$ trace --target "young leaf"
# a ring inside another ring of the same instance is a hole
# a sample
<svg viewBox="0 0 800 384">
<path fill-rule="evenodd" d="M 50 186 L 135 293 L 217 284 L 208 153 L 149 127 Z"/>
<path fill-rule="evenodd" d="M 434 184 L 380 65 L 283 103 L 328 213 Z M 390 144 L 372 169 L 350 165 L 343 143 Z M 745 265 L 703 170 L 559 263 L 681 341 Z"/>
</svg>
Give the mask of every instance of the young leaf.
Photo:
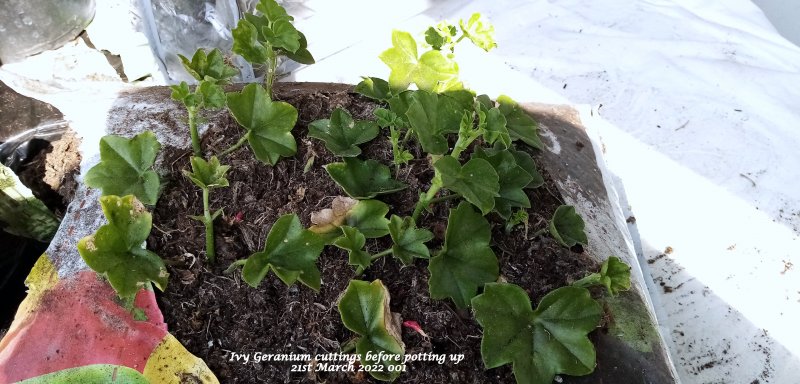
<svg viewBox="0 0 800 384">
<path fill-rule="evenodd" d="M 596 285 L 601 285 L 605 286 L 611 296 L 614 296 L 620 292 L 630 289 L 631 284 L 630 275 L 630 267 L 616 256 L 611 256 L 602 264 L 599 273 L 593 273 L 573 283 L 573 286 L 587 288 Z"/>
<path fill-rule="evenodd" d="M 281 101 L 272 101 L 264 88 L 257 84 L 249 84 L 243 88 L 241 92 L 227 93 L 227 100 L 228 109 L 240 125 L 247 129 L 246 138 L 256 157 L 261 161 L 274 166 L 281 156 L 286 157 L 294 155 L 296 151 L 296 142 L 291 133 L 297 119 L 297 110 L 289 104 Z"/>
<path fill-rule="evenodd" d="M 270 26 L 262 29 L 262 33 L 268 42 L 274 47 L 283 49 L 289 52 L 296 52 L 300 47 L 300 35 L 298 30 L 294 27 L 290 21 L 286 20 L 279 20 L 272 22 Z"/>
<path fill-rule="evenodd" d="M 274 0 L 260 0 L 256 5 L 256 10 L 266 17 L 269 21 L 273 22 L 280 21 L 292 21 L 294 20 L 278 2 Z"/>
<path fill-rule="evenodd" d="M 226 98 L 223 88 L 219 85 L 211 81 L 202 80 L 198 85 L 196 90 L 196 94 L 199 95 L 202 101 L 200 106 L 204 108 L 215 109 L 219 109 L 225 106 Z"/>
<path fill-rule="evenodd" d="M 386 109 L 382 108 L 376 108 L 373 112 L 373 114 L 376 118 L 376 122 L 380 128 L 381 127 L 385 128 L 387 127 L 406 128 L 406 123 L 401 117 L 391 110 Z"/>
<path fill-rule="evenodd" d="M 490 163 L 496 172 L 499 178 L 499 196 L 495 197 L 495 203 L 494 210 L 504 219 L 508 219 L 512 212 L 513 208 L 530 208 L 531 204 L 523 188 L 525 188 L 534 178 L 524 169 L 516 163 L 516 159 L 510 150 L 497 151 L 491 155 L 487 154 L 479 148 L 473 153 L 473 159 L 483 159 Z"/>
<path fill-rule="evenodd" d="M 215 48 L 207 54 L 204 49 L 198 49 L 194 54 L 191 60 L 182 55 L 178 55 L 181 60 L 186 71 L 194 78 L 199 81 L 207 80 L 217 84 L 222 84 L 226 83 L 239 72 L 236 69 L 224 62 L 224 57 L 219 49 Z"/>
<path fill-rule="evenodd" d="M 333 244 L 337 247 L 348 251 L 350 265 L 359 266 L 366 270 L 371 264 L 371 256 L 364 249 L 366 238 L 357 228 L 346 226 L 342 226 L 341 228 L 343 235 L 335 240 Z"/>
<path fill-rule="evenodd" d="M 428 268 L 430 272 L 429 287 L 431 298 L 438 299 L 451 298 L 459 308 L 465 308 L 470 305 L 470 301 L 477 293 L 478 289 L 486 283 L 496 281 L 499 274 L 498 260 L 490 247 L 491 231 L 490 224 L 479 213 L 474 211 L 470 204 L 462 202 L 456 209 L 450 211 L 444 245 L 440 253 L 431 259 Z"/>
<path fill-rule="evenodd" d="M 358 93 L 369 98 L 380 101 L 387 101 L 393 96 L 388 82 L 382 79 L 374 77 L 364 77 L 362 81 L 358 84 L 356 86 L 354 90 Z"/>
<path fill-rule="evenodd" d="M 143 204 L 154 205 L 157 200 L 160 184 L 158 176 L 151 168 L 154 164 L 157 153 L 160 149 L 160 144 L 153 133 L 148 130 L 129 139 L 113 135 L 105 136 L 100 140 L 100 162 L 88 171 L 84 179 L 85 185 L 101 189 L 103 195 L 135 195 Z"/>
<path fill-rule="evenodd" d="M 159 256 L 143 248 L 142 245 L 149 235 L 152 223 L 152 216 L 132 194 L 122 197 L 109 195 L 100 197 L 101 207 L 109 223 L 101 226 L 95 233 L 81 239 L 78 243 L 78 251 L 88 266 L 98 273 L 107 277 L 111 285 L 121 298 L 133 298 L 139 290 L 152 281 L 162 292 L 166 287 L 169 275 L 163 262 Z"/>
<path fill-rule="evenodd" d="M 548 229 L 551 234 L 558 242 L 567 247 L 571 247 L 577 244 L 587 245 L 588 241 L 584 230 L 585 224 L 581 216 L 577 214 L 573 206 L 563 205 L 558 207 L 549 223 Z"/>
<path fill-rule="evenodd" d="M 390 308 L 390 296 L 388 291 L 379 279 L 371 283 L 357 280 L 352 280 L 338 303 L 338 307 L 342 321 L 346 328 L 361 336 L 356 343 L 356 351 L 360 356 L 362 365 L 382 365 L 383 369 L 370 370 L 370 374 L 376 379 L 386 381 L 392 381 L 398 377 L 403 370 L 402 363 L 405 348 L 400 335 L 399 325 L 394 323 Z M 368 351 L 370 356 L 382 356 L 378 359 L 367 359 Z"/>
<path fill-rule="evenodd" d="M 392 178 L 390 168 L 374 160 L 369 160 L 363 161 L 356 158 L 344 158 L 344 163 L 332 163 L 325 166 L 326 170 L 333 180 L 342 187 L 345 192 L 351 197 L 358 199 L 370 199 L 380 194 L 384 194 L 391 193 L 405 189 L 406 185 Z"/>
<path fill-rule="evenodd" d="M 324 141 L 327 149 L 338 156 L 347 157 L 353 157 L 358 155 L 362 152 L 358 145 L 369 141 L 375 138 L 379 132 L 378 126 L 375 122 L 367 121 L 354 121 L 351 115 L 345 110 L 341 108 L 336 108 L 333 112 L 330 119 L 324 119 L 315 121 L 308 125 L 308 136 L 316 138 Z"/>
<path fill-rule="evenodd" d="M 531 182 L 524 188 L 538 188 L 544 184 L 544 179 L 538 170 L 534 161 L 531 156 L 527 153 L 523 151 L 514 150 L 510 150 L 516 161 L 517 165 L 523 168 L 532 178 Z"/>
<path fill-rule="evenodd" d="M 505 117 L 507 122 L 506 126 L 513 141 L 514 140 L 521 140 L 533 148 L 543 149 L 543 145 L 538 135 L 538 124 L 513 100 L 509 96 L 502 95 L 497 98 L 499 105 L 499 109 Z"/>
<path fill-rule="evenodd" d="M 433 235 L 428 229 L 417 229 L 414 220 L 410 217 L 406 217 L 402 218 L 396 215 L 392 215 L 388 226 L 389 232 L 393 241 L 392 254 L 400 260 L 405 266 L 409 265 L 413 262 L 413 258 L 422 258 L 426 259 L 430 257 L 429 249 L 424 243 L 433 239 Z"/>
<path fill-rule="evenodd" d="M 213 155 L 208 163 L 203 159 L 199 157 L 193 156 L 190 160 L 192 172 L 183 171 L 184 175 L 188 178 L 201 189 L 207 189 L 219 187 L 226 187 L 229 185 L 228 181 L 225 177 L 226 172 L 229 170 L 230 166 L 224 165 L 220 165 L 218 158 Z"/>
<path fill-rule="evenodd" d="M 415 83 L 419 89 L 434 92 L 441 92 L 451 89 L 459 89 L 463 86 L 458 80 L 458 65 L 440 52 L 435 50 L 429 51 L 418 57 L 417 43 L 409 33 L 395 30 L 392 34 L 392 41 L 393 47 L 385 51 L 379 56 L 382 61 L 390 67 L 391 71 L 388 82 L 393 90 L 406 90 L 411 83 Z"/>
<path fill-rule="evenodd" d="M 479 115 L 480 119 L 479 126 L 483 131 L 483 136 L 487 143 L 492 144 L 496 143 L 503 148 L 509 148 L 511 144 L 511 140 L 510 135 L 506 126 L 507 124 L 505 117 L 498 108 L 493 108 L 485 110 L 484 111 L 482 106 Z"/>
<path fill-rule="evenodd" d="M 323 239 L 313 232 L 303 228 L 296 214 L 288 214 L 279 218 L 273 225 L 267 237 L 264 249 L 251 255 L 247 260 L 242 271 L 243 279 L 253 287 L 257 287 L 271 269 L 288 286 L 298 281 L 318 292 L 321 284 L 320 273 L 315 263 L 325 245 Z"/>
<path fill-rule="evenodd" d="M 456 27 L 446 22 L 441 22 L 435 27 L 432 26 L 427 29 L 425 33 L 425 40 L 434 50 L 441 50 L 444 48 L 449 49 L 452 53 L 453 49 L 453 44 L 452 39 L 456 36 L 457 32 Z"/>
<path fill-rule="evenodd" d="M 7 232 L 19 236 L 31 238 L 44 243 L 49 243 L 60 226 L 60 221 L 46 206 L 43 202 L 35 197 L 30 189 L 25 186 L 11 169 L 0 162 L 0 227 Z M 0 261 L 0 265 L 4 265 L 4 261 L 11 261 L 11 257 Z"/>
<path fill-rule="evenodd" d="M 309 65 L 315 63 L 315 60 L 310 52 L 307 48 L 308 43 L 304 34 L 298 31 L 299 37 L 300 37 L 299 42 L 300 47 L 296 51 L 292 52 L 283 52 L 288 58 L 296 62 Z"/>
<path fill-rule="evenodd" d="M 484 215 L 490 212 L 495 207 L 495 198 L 499 196 L 500 187 L 498 174 L 490 163 L 484 159 L 476 158 L 470 160 L 462 167 L 458 160 L 450 156 L 446 156 L 434 163 L 434 167 L 441 175 L 443 187 L 460 194 L 468 201 L 478 207 Z"/>
<path fill-rule="evenodd" d="M 264 45 L 259 39 L 259 32 L 254 24 L 246 17 L 238 21 L 237 27 L 231 30 L 233 38 L 233 42 L 232 51 L 241 56 L 250 63 L 266 63 L 272 55 L 270 47 Z"/>
<path fill-rule="evenodd" d="M 322 236 L 327 242 L 331 242 L 342 234 L 340 227 L 345 226 L 354 227 L 367 238 L 377 238 L 382 237 L 389 233 L 388 226 L 389 220 L 385 217 L 389 210 L 389 206 L 379 200 L 364 200 L 360 201 L 340 196 L 333 200 L 331 207 L 311 214 L 311 221 L 313 225 L 309 230 Z"/>
<path fill-rule="evenodd" d="M 525 210 L 520 209 L 513 212 L 507 220 L 505 227 L 505 231 L 507 234 L 510 233 L 513 228 L 518 225 L 524 224 L 526 228 L 526 234 L 527 232 L 527 228 L 529 219 L 529 215 Z"/>
<path fill-rule="evenodd" d="M 602 312 L 600 305 L 592 299 L 588 290 L 571 286 L 559 288 L 547 294 L 534 311 L 529 298 L 523 289 L 513 284 L 501 283 L 488 283 L 484 289 L 484 293 L 472 299 L 475 318 L 484 330 L 481 345 L 481 352 L 484 364 L 489 369 L 511 363 L 518 384 L 547 384 L 552 382 L 556 373 L 576 376 L 587 375 L 595 369 L 596 352 L 587 335 L 599 325 Z"/>
<path fill-rule="evenodd" d="M 497 46 L 494 36 L 494 26 L 481 20 L 481 16 L 480 13 L 474 13 L 466 22 L 462 19 L 459 24 L 462 31 L 475 45 L 488 52 L 489 51 Z"/>
<path fill-rule="evenodd" d="M 448 152 L 449 148 L 445 134 L 450 133 L 458 133 L 465 111 L 456 99 L 446 96 L 424 91 L 417 91 L 408 94 L 408 107 L 406 114 L 410 124 L 416 135 L 423 150 L 431 154 L 444 154 Z"/>
<path fill-rule="evenodd" d="M 184 104 L 188 108 L 193 108 L 198 106 L 202 101 L 197 99 L 200 97 L 190 90 L 188 83 L 184 81 L 177 85 L 171 85 L 170 88 L 172 90 L 171 94 L 171 98 Z"/>
</svg>

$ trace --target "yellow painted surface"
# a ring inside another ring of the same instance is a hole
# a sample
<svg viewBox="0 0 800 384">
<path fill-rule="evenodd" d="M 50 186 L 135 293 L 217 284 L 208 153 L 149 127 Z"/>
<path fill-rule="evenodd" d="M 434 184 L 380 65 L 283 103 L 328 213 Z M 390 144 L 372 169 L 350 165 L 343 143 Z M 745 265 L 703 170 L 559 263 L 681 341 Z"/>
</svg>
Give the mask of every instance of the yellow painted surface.
<svg viewBox="0 0 800 384">
<path fill-rule="evenodd" d="M 218 380 L 210 370 L 202 359 L 198 358 L 187 351 L 180 343 L 177 339 L 170 334 L 167 334 L 160 344 L 156 347 L 148 360 L 143 373 L 145 377 L 149 380 L 151 384 L 180 384 L 183 378 L 192 377 L 202 384 L 219 384 Z"/>
</svg>

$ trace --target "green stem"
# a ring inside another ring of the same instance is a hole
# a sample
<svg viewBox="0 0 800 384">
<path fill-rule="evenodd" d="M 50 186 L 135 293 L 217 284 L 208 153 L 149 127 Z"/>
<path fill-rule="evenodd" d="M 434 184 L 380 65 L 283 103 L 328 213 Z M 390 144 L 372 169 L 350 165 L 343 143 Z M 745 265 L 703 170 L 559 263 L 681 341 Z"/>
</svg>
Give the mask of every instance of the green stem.
<svg viewBox="0 0 800 384">
<path fill-rule="evenodd" d="M 224 272 L 224 274 L 228 274 L 232 273 L 235 269 L 246 264 L 247 259 L 240 259 L 230 264 L 230 265 Z"/>
<path fill-rule="evenodd" d="M 458 198 L 461 195 L 455 194 L 451 194 L 445 196 L 434 198 L 429 201 L 428 200 L 428 205 L 435 204 L 446 201 Z"/>
<path fill-rule="evenodd" d="M 213 219 L 212 219 L 209 207 L 209 188 L 203 188 L 204 221 L 205 231 L 206 255 L 208 260 L 213 262 L 215 259 L 214 230 L 213 227 Z"/>
<path fill-rule="evenodd" d="M 188 117 L 188 122 L 192 144 L 194 155 L 201 158 L 201 148 L 200 139 L 197 126 L 197 111 L 196 107 L 187 107 Z"/>
<path fill-rule="evenodd" d="M 371 256 L 371 261 L 374 261 L 382 257 L 393 253 L 392 248 L 389 248 L 385 250 L 375 254 Z"/>
<path fill-rule="evenodd" d="M 422 210 L 426 208 L 431 202 L 442 187 L 441 175 L 438 170 L 434 169 L 435 173 L 432 181 L 431 186 L 425 194 L 421 194 L 418 202 L 412 215 L 412 219 L 416 222 Z"/>
<path fill-rule="evenodd" d="M 600 281 L 600 274 L 596 273 L 593 273 L 577 281 L 573 282 L 573 286 L 577 287 L 586 288 L 597 285 L 602 285 Z"/>
<path fill-rule="evenodd" d="M 247 140 L 247 135 L 245 134 L 233 145 L 222 152 L 220 153 L 218 157 L 221 158 L 233 152 L 242 146 Z"/>
<path fill-rule="evenodd" d="M 533 233 L 531 237 L 534 238 L 538 236 L 542 235 L 548 232 L 548 228 L 543 228 Z"/>
<path fill-rule="evenodd" d="M 382 257 L 393 253 L 392 248 L 389 248 L 385 250 L 375 254 L 370 257 L 371 262 L 376 260 Z M 365 270 L 362 266 L 360 266 L 356 269 L 355 276 L 357 277 L 361 276 Z"/>
<path fill-rule="evenodd" d="M 272 97 L 273 85 L 276 77 L 277 67 L 277 55 L 274 51 L 270 50 L 266 65 L 265 82 L 265 88 L 269 96 Z"/>
</svg>

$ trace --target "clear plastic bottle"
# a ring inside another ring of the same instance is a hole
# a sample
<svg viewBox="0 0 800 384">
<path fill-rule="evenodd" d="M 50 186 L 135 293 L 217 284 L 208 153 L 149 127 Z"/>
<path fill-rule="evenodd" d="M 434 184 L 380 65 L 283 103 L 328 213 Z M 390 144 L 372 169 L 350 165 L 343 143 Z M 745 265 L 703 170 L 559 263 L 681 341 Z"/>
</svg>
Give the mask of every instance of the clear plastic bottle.
<svg viewBox="0 0 800 384">
<path fill-rule="evenodd" d="M 91 21 L 95 13 L 95 0 L 1 0 L 0 5 L 0 60 L 4 63 L 19 61 L 28 56 L 39 53 L 45 50 L 57 48 L 78 35 Z"/>
</svg>

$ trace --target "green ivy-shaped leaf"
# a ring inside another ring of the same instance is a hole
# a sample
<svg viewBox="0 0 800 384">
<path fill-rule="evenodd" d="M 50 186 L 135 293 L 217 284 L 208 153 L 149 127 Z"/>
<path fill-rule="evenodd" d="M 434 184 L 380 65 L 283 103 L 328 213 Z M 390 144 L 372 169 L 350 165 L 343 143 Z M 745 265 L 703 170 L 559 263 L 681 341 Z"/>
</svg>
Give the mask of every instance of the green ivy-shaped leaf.
<svg viewBox="0 0 800 384">
<path fill-rule="evenodd" d="M 473 154 L 473 158 L 482 159 L 486 160 L 493 168 L 496 172 L 499 178 L 499 196 L 495 197 L 495 204 L 494 209 L 503 219 L 508 219 L 512 212 L 513 208 L 530 208 L 531 204 L 523 188 L 527 187 L 534 178 L 525 169 L 516 163 L 516 159 L 510 150 L 497 151 L 490 155 L 479 148 Z"/>
<path fill-rule="evenodd" d="M 291 132 L 295 125 L 298 115 L 297 110 L 290 104 L 279 101 L 272 101 L 264 88 L 257 84 L 249 84 L 243 88 L 241 92 L 227 93 L 227 106 L 237 122 L 247 130 L 246 136 L 249 144 L 257 158 L 261 161 L 274 166 L 281 156 L 286 157 L 294 155 L 296 151 L 296 142 Z"/>
<path fill-rule="evenodd" d="M 316 265 L 316 261 L 324 247 L 324 240 L 313 232 L 303 228 L 296 214 L 288 214 L 279 218 L 273 225 L 267 237 L 264 249 L 251 255 L 246 261 L 242 273 L 243 279 L 253 287 L 257 287 L 271 269 L 286 285 L 291 285 L 298 281 L 318 292 L 321 284 L 320 273 Z"/>
<path fill-rule="evenodd" d="M 335 198 L 331 204 L 331 208 L 327 208 L 317 212 L 312 213 L 311 218 L 312 226 L 308 229 L 320 235 L 327 243 L 331 243 L 342 234 L 341 227 L 346 226 L 354 227 L 367 238 L 377 238 L 385 236 L 389 233 L 388 225 L 389 221 L 386 217 L 389 211 L 389 206 L 379 200 L 357 200 L 341 196 Z"/>
<path fill-rule="evenodd" d="M 393 241 L 392 254 L 400 260 L 406 266 L 412 264 L 414 258 L 422 258 L 426 259 L 430 257 L 429 249 L 424 243 L 433 239 L 433 233 L 426 229 L 417 229 L 414 220 L 410 217 L 406 217 L 402 218 L 392 214 L 388 229 Z"/>
<path fill-rule="evenodd" d="M 362 152 L 358 145 L 372 140 L 378 135 L 379 131 L 377 123 L 369 121 L 354 121 L 351 115 L 345 110 L 341 108 L 336 108 L 333 112 L 330 119 L 323 119 L 312 122 L 308 128 L 308 136 L 316 138 L 324 141 L 326 148 L 336 155 L 344 157 L 353 157 L 358 155 Z"/>
<path fill-rule="evenodd" d="M 256 10 L 266 17 L 269 21 L 292 21 L 294 20 L 292 16 L 288 15 L 287 11 L 275 0 L 260 0 L 256 5 Z"/>
<path fill-rule="evenodd" d="M 262 33 L 268 42 L 274 47 L 283 49 L 289 52 L 296 52 L 300 47 L 300 35 L 298 30 L 294 27 L 290 21 L 286 20 L 278 20 L 271 23 L 271 25 L 267 28 L 262 29 Z"/>
<path fill-rule="evenodd" d="M 382 365 L 383 369 L 370 370 L 370 374 L 378 380 L 389 381 L 395 380 L 403 370 L 402 365 L 405 347 L 400 336 L 399 326 L 394 323 L 390 308 L 390 296 L 388 291 L 379 279 L 369 283 L 365 281 L 352 280 L 339 301 L 338 306 L 342 321 L 346 328 L 361 336 L 356 343 L 356 353 L 360 355 L 362 365 Z M 371 356 L 380 355 L 390 355 L 392 359 L 374 360 L 368 360 L 367 355 L 369 351 Z"/>
<path fill-rule="evenodd" d="M 542 149 L 544 148 L 538 133 L 538 125 L 514 100 L 507 96 L 502 95 L 497 98 L 499 105 L 499 109 L 503 114 L 507 122 L 506 126 L 513 141 L 514 140 L 521 140 L 533 148 Z"/>
<path fill-rule="evenodd" d="M 372 262 L 370 254 L 365 251 L 364 248 L 366 241 L 366 237 L 356 228 L 348 226 L 342 226 L 341 229 L 343 234 L 332 243 L 337 247 L 348 251 L 350 265 L 359 266 L 365 269 L 369 268 Z"/>
<path fill-rule="evenodd" d="M 238 74 L 237 70 L 224 62 L 224 57 L 219 49 L 215 48 L 207 54 L 204 49 L 198 49 L 194 54 L 191 60 L 184 56 L 179 54 L 178 55 L 188 73 L 194 78 L 199 81 L 205 80 L 217 84 L 222 84 L 226 83 L 234 76 Z"/>
<path fill-rule="evenodd" d="M 415 83 L 419 89 L 434 92 L 441 92 L 452 89 L 460 89 L 462 85 L 458 78 L 458 65 L 439 51 L 431 50 L 418 57 L 417 43 L 410 33 L 395 30 L 392 34 L 392 43 L 393 47 L 385 51 L 379 56 L 382 61 L 390 67 L 391 71 L 388 81 L 392 89 L 401 91 L 407 89 L 411 83 Z"/>
<path fill-rule="evenodd" d="M 232 51 L 241 56 L 250 63 L 266 63 L 271 56 L 270 47 L 259 41 L 259 32 L 254 24 L 246 18 L 239 20 L 237 26 L 231 30 L 233 41 Z"/>
<path fill-rule="evenodd" d="M 222 87 L 212 81 L 203 80 L 197 85 L 196 93 L 202 98 L 202 108 L 219 109 L 225 106 L 226 96 Z"/>
<path fill-rule="evenodd" d="M 151 232 L 152 216 L 132 194 L 122 197 L 109 195 L 100 197 L 100 203 L 108 224 L 103 225 L 93 234 L 83 238 L 78 243 L 79 253 L 88 266 L 97 273 L 106 276 L 110 284 L 121 298 L 133 298 L 140 289 L 152 282 L 162 291 L 166 288 L 168 275 L 165 265 L 158 255 L 141 247 Z"/>
<path fill-rule="evenodd" d="M 230 167 L 226 165 L 221 165 L 217 157 L 213 155 L 208 162 L 198 156 L 192 156 L 190 160 L 192 171 L 190 172 L 184 170 L 182 173 L 201 189 L 207 189 L 221 187 L 227 187 L 229 183 L 225 176 Z"/>
<path fill-rule="evenodd" d="M 599 272 L 591 274 L 573 283 L 573 286 L 585 288 L 596 285 L 601 285 L 605 287 L 611 296 L 615 296 L 618 292 L 629 290 L 631 286 L 630 272 L 631 268 L 624 262 L 614 255 L 604 261 Z"/>
<path fill-rule="evenodd" d="M 406 128 L 406 122 L 401 117 L 391 110 L 386 109 L 382 108 L 376 108 L 373 112 L 373 114 L 376 118 L 376 122 L 379 127 L 387 127 Z"/>
<path fill-rule="evenodd" d="M 364 77 L 362 81 L 354 88 L 355 92 L 372 99 L 380 101 L 388 101 L 393 95 L 387 81 L 376 77 Z"/>
<path fill-rule="evenodd" d="M 465 308 L 470 305 L 470 301 L 477 293 L 478 289 L 486 283 L 496 281 L 499 275 L 498 261 L 490 247 L 491 233 L 491 227 L 484 217 L 474 210 L 470 204 L 462 202 L 456 209 L 450 211 L 444 245 L 440 253 L 431 259 L 428 268 L 430 272 L 429 287 L 431 298 L 438 299 L 451 298 L 459 308 Z"/>
<path fill-rule="evenodd" d="M 193 93 L 185 81 L 177 85 L 170 85 L 172 99 L 179 101 L 185 105 L 189 109 L 203 108 L 218 109 L 225 105 L 225 94 L 223 88 L 212 81 L 202 80 L 198 85 Z"/>
<path fill-rule="evenodd" d="M 481 20 L 481 13 L 474 13 L 466 22 L 462 19 L 459 24 L 462 31 L 475 45 L 488 52 L 489 51 L 497 46 L 494 36 L 494 26 Z"/>
<path fill-rule="evenodd" d="M 183 81 L 177 85 L 171 85 L 170 88 L 172 90 L 171 94 L 171 98 L 184 104 L 188 108 L 192 108 L 196 107 L 200 104 L 202 100 L 198 99 L 200 96 L 191 91 L 187 82 Z"/>
<path fill-rule="evenodd" d="M 509 132 L 507 128 L 507 123 L 505 117 L 498 108 L 485 109 L 481 105 L 479 113 L 479 128 L 483 128 L 483 136 L 488 144 L 495 144 L 499 145 L 503 148 L 509 148 L 511 144 L 511 140 Z"/>
<path fill-rule="evenodd" d="M 389 167 L 371 159 L 365 161 L 355 158 L 344 158 L 344 163 L 332 163 L 325 166 L 326 170 L 333 180 L 351 197 L 358 199 L 370 199 L 378 195 L 383 194 L 391 193 L 405 189 L 406 185 L 392 178 Z"/>
<path fill-rule="evenodd" d="M 563 205 L 558 207 L 549 223 L 548 229 L 551 235 L 561 244 L 567 247 L 571 247 L 577 244 L 587 245 L 588 242 L 586 234 L 584 231 L 585 223 L 579 214 L 577 214 L 573 206 Z"/>
<path fill-rule="evenodd" d="M 161 147 L 155 135 L 148 130 L 129 139 L 115 135 L 104 136 L 100 141 L 100 162 L 88 171 L 84 179 L 85 184 L 90 187 L 101 189 L 103 195 L 135 195 L 143 204 L 154 205 L 158 198 L 160 184 L 158 175 L 151 169 L 155 161 L 156 156 Z"/>
<path fill-rule="evenodd" d="M 500 187 L 498 174 L 490 163 L 484 159 L 476 158 L 470 160 L 462 167 L 458 160 L 446 155 L 434 163 L 435 168 L 441 176 L 443 187 L 460 194 L 468 201 L 478 207 L 484 215 L 489 213 L 495 206 L 495 198 L 499 196 Z"/>
<path fill-rule="evenodd" d="M 512 363 L 517 384 L 551 384 L 556 374 L 564 374 L 576 376 L 587 375 L 595 369 L 596 352 L 587 335 L 599 325 L 602 312 L 600 305 L 592 299 L 588 290 L 571 286 L 559 288 L 547 294 L 533 311 L 528 295 L 523 289 L 513 284 L 503 283 L 488 283 L 484 289 L 484 293 L 472 299 L 475 318 L 483 328 L 483 338 L 481 344 L 481 352 L 484 364 L 489 369 Z"/>
<path fill-rule="evenodd" d="M 434 50 L 441 50 L 448 47 L 451 52 L 453 51 L 453 39 L 457 33 L 457 28 L 446 22 L 440 22 L 436 27 L 432 26 L 427 29 L 425 33 L 425 40 Z"/>
<path fill-rule="evenodd" d="M 303 33 L 298 31 L 300 37 L 299 41 L 300 47 L 294 52 L 283 52 L 283 54 L 290 59 L 299 63 L 304 64 L 314 64 L 315 60 L 310 52 L 307 48 L 308 43 L 306 38 Z"/>
<path fill-rule="evenodd" d="M 441 155 L 447 153 L 449 149 L 446 134 L 458 132 L 463 117 L 467 111 L 463 107 L 457 99 L 443 95 L 424 91 L 415 91 L 407 95 L 408 104 L 406 115 L 413 130 L 420 144 L 425 152 Z"/>
<path fill-rule="evenodd" d="M 528 174 L 532 176 L 532 180 L 530 182 L 525 188 L 538 188 L 544 184 L 544 179 L 540 172 L 539 172 L 533 159 L 529 154 L 523 151 L 515 150 L 510 150 L 515 159 L 518 166 L 522 167 Z"/>
</svg>

